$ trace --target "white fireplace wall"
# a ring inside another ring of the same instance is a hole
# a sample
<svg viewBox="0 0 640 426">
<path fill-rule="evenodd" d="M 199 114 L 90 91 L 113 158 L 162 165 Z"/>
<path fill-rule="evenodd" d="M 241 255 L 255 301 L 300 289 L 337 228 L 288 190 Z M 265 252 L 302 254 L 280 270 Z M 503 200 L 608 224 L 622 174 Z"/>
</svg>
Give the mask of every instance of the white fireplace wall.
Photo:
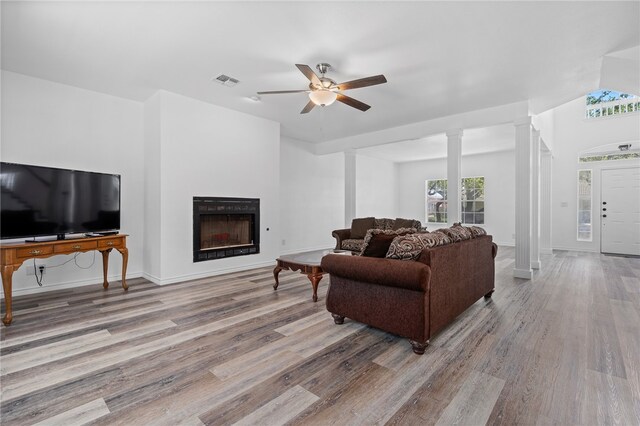
<svg viewBox="0 0 640 426">
<path fill-rule="evenodd" d="M 161 210 L 154 212 L 147 208 L 147 219 L 160 222 L 160 250 L 152 264 L 161 263 L 160 276 L 147 276 L 156 283 L 164 284 L 262 266 L 272 265 L 278 255 L 279 229 L 279 191 L 280 135 L 279 123 L 220 107 L 166 91 L 159 91 L 160 107 L 145 116 L 145 120 L 155 120 L 152 114 L 159 115 L 160 129 L 159 153 L 160 161 L 160 179 L 146 183 L 146 189 L 159 194 Z M 260 250 L 258 254 L 193 263 L 193 221 L 192 205 L 194 196 L 260 198 Z M 144 148 L 157 149 L 152 143 Z"/>
</svg>

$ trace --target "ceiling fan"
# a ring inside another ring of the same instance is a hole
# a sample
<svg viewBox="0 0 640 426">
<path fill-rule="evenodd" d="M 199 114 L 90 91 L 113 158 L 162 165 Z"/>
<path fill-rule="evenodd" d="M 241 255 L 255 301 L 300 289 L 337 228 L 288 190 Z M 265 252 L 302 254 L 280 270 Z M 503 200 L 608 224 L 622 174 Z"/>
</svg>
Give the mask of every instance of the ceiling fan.
<svg viewBox="0 0 640 426">
<path fill-rule="evenodd" d="M 324 75 L 332 68 L 330 64 L 326 63 L 320 63 L 315 66 L 321 76 L 319 77 L 308 65 L 300 64 L 296 64 L 296 67 L 310 80 L 309 89 L 297 90 L 271 91 L 257 92 L 258 95 L 282 94 L 297 93 L 308 93 L 309 101 L 306 106 L 302 109 L 301 114 L 309 113 L 316 105 L 321 106 L 326 106 L 331 104 L 336 100 L 364 112 L 368 110 L 370 106 L 362 102 L 341 93 L 342 91 L 376 85 L 388 82 L 383 74 L 372 76 L 341 83 L 337 83 Z"/>
</svg>

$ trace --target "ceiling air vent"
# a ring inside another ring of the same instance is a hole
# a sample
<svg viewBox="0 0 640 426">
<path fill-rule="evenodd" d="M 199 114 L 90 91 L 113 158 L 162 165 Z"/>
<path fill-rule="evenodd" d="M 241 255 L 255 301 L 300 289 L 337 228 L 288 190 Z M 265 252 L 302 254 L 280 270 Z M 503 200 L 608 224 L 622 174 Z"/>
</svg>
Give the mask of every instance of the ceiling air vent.
<svg viewBox="0 0 640 426">
<path fill-rule="evenodd" d="M 215 82 L 229 87 L 233 87 L 240 81 L 236 79 L 231 77 L 224 74 L 220 74 L 211 80 Z"/>
</svg>

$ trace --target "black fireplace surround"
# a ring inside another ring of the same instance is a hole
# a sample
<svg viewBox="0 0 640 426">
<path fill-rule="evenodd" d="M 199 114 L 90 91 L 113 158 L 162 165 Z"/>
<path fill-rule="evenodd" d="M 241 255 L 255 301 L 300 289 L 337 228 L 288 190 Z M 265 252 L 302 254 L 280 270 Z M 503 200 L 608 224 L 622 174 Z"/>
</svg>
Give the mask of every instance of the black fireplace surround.
<svg viewBox="0 0 640 426">
<path fill-rule="evenodd" d="M 259 244 L 260 200 L 251 198 L 193 197 L 193 261 L 197 262 L 260 253 Z"/>
</svg>

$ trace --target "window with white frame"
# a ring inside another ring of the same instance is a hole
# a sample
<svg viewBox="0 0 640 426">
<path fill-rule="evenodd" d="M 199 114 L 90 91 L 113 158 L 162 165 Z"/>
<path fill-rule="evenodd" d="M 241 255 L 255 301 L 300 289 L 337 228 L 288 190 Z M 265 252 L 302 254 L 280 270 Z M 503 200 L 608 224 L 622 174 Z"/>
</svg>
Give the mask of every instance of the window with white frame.
<svg viewBox="0 0 640 426">
<path fill-rule="evenodd" d="M 584 169 L 582 170 L 578 170 L 577 185 L 578 189 L 577 193 L 577 241 L 592 241 L 592 170 L 588 169 Z"/>
<path fill-rule="evenodd" d="M 631 94 L 627 94 L 611 90 L 598 90 L 587 94 L 586 99 L 585 112 L 585 118 L 590 119 L 602 117 L 618 115 L 640 111 L 640 97 Z"/>
<path fill-rule="evenodd" d="M 485 201 L 484 194 L 484 177 L 471 177 L 462 179 L 461 193 L 462 209 L 462 223 L 469 224 L 484 224 L 484 205 Z"/>
<path fill-rule="evenodd" d="M 426 203 L 426 223 L 447 223 L 447 179 L 437 179 L 435 180 L 426 180 L 426 195 L 425 199 Z"/>
<path fill-rule="evenodd" d="M 484 189 L 485 181 L 484 177 L 470 177 L 461 179 L 461 193 L 460 197 L 462 217 L 461 218 L 462 223 L 469 224 L 484 224 L 484 210 L 485 206 Z M 425 211 L 425 219 L 426 223 L 447 223 L 447 179 L 426 180 Z"/>
</svg>

